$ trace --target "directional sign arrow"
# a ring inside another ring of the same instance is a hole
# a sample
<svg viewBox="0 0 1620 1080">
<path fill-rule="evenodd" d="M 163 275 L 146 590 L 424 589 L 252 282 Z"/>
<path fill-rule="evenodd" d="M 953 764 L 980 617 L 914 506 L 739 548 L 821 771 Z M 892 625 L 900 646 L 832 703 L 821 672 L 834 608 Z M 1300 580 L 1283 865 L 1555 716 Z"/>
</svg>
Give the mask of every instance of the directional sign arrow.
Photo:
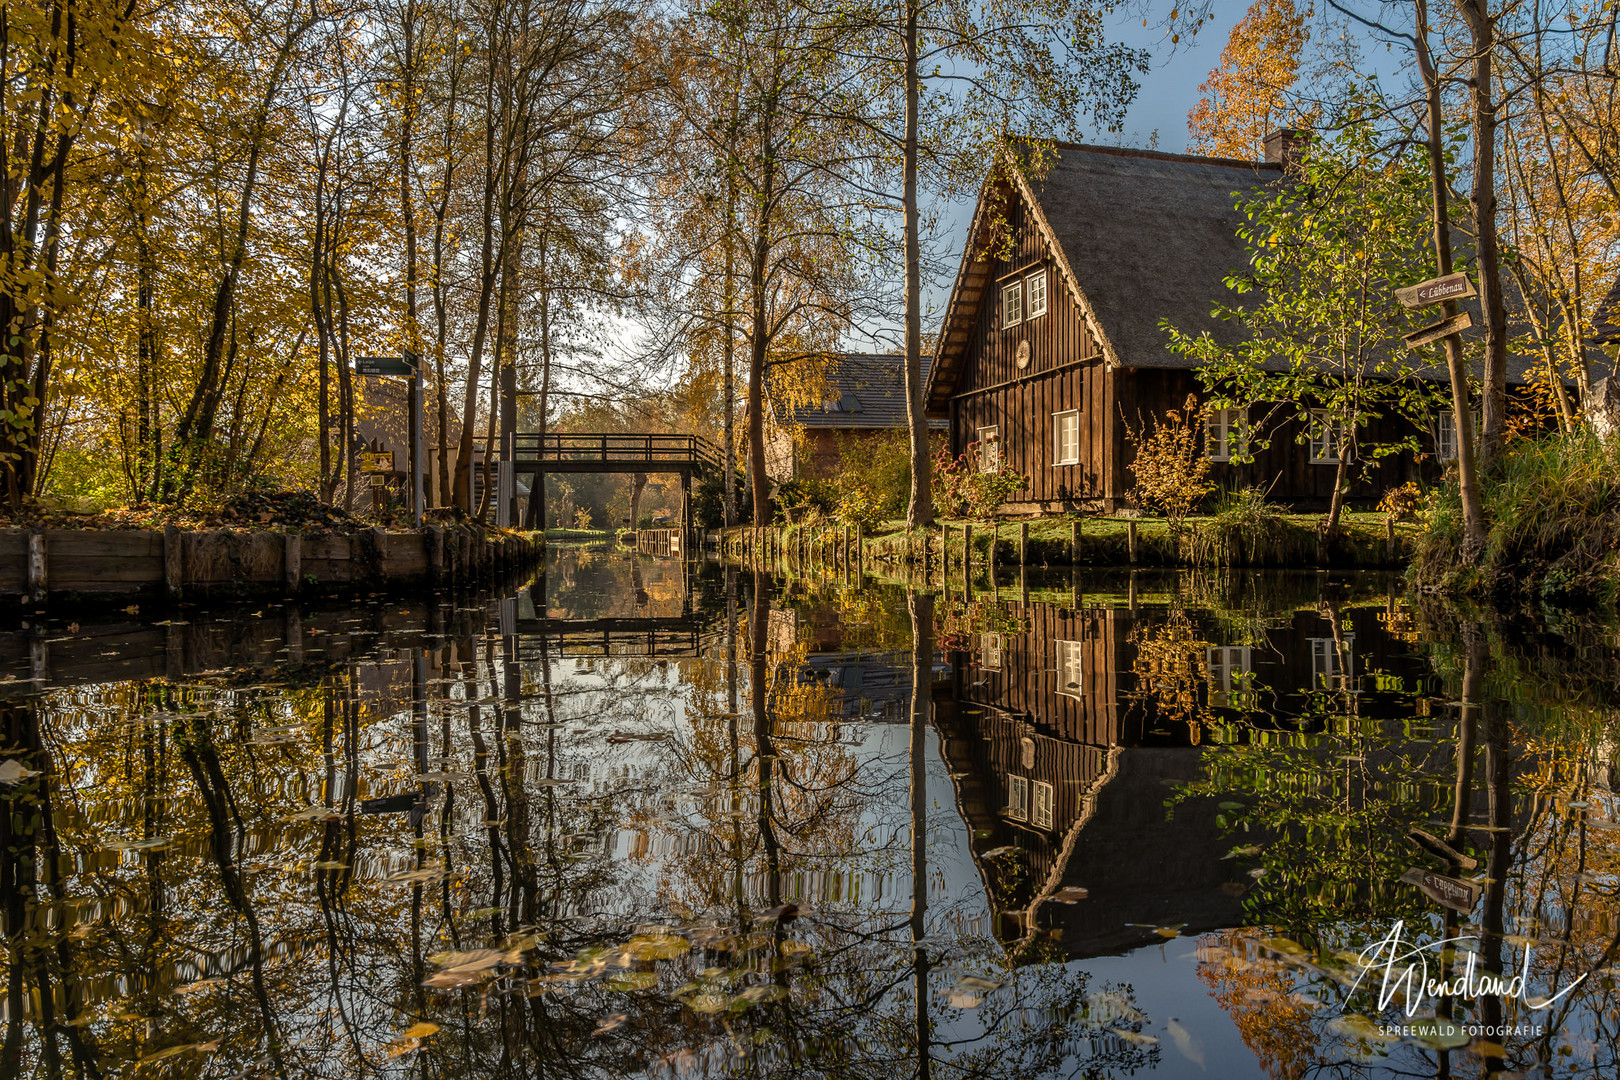
<svg viewBox="0 0 1620 1080">
<path fill-rule="evenodd" d="M 1408 348 L 1417 348 L 1434 342 L 1473 326 L 1472 317 L 1465 311 L 1456 315 L 1404 336 L 1403 340 Z"/>
<path fill-rule="evenodd" d="M 1448 300 L 1466 299 L 1478 295 L 1465 273 L 1455 273 L 1426 281 L 1410 287 L 1396 290 L 1395 296 L 1399 303 L 1408 308 L 1417 308 Z"/>
<path fill-rule="evenodd" d="M 363 356 L 354 358 L 355 373 L 362 375 L 404 377 L 412 376 L 415 372 L 415 368 L 407 358 L 392 356 Z"/>
</svg>

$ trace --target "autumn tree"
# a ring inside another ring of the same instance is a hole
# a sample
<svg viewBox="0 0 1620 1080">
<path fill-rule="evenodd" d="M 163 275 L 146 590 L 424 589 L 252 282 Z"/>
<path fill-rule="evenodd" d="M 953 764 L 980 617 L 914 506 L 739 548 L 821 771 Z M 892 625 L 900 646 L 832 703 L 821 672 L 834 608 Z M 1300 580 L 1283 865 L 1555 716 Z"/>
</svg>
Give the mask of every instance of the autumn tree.
<svg viewBox="0 0 1620 1080">
<path fill-rule="evenodd" d="M 1279 128 L 1311 125 L 1313 118 L 1289 93 L 1300 77 L 1302 56 L 1311 36 L 1306 22 L 1315 12 L 1310 2 L 1302 12 L 1292 0 L 1256 0 L 1233 28 L 1218 65 L 1198 88 L 1203 97 L 1188 115 L 1189 149 L 1195 153 L 1245 160 L 1263 160 L 1263 139 Z"/>
<path fill-rule="evenodd" d="M 1215 307 L 1216 316 L 1239 323 L 1245 332 L 1237 345 L 1223 349 L 1207 332 L 1194 338 L 1171 326 L 1171 348 L 1198 363 L 1197 374 L 1216 408 L 1237 408 L 1249 417 L 1251 449 L 1266 447 L 1279 434 L 1308 447 L 1314 459 L 1335 469 L 1334 491 L 1321 529 L 1325 538 L 1334 536 L 1352 479 L 1388 455 L 1420 449 L 1412 432 L 1429 428 L 1440 395 L 1416 375 L 1422 364 L 1400 344 L 1402 334 L 1416 327 L 1416 316 L 1395 302 L 1394 289 L 1422 281 L 1431 273 L 1424 250 L 1415 242 L 1427 215 L 1426 166 L 1416 155 L 1384 156 L 1366 126 L 1353 126 L 1336 143 L 1310 148 L 1299 166 L 1299 182 L 1276 185 L 1238 203 L 1247 223 L 1238 231 L 1248 247 L 1250 267 L 1228 277 L 1227 284 L 1247 299 Z"/>
</svg>

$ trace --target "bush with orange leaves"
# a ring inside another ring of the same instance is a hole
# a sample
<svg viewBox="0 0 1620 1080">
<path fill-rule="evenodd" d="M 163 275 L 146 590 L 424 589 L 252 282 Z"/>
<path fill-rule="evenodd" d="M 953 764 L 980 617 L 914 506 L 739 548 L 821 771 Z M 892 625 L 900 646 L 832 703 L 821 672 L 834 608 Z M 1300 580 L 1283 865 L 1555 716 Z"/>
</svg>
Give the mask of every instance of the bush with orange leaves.
<svg viewBox="0 0 1620 1080">
<path fill-rule="evenodd" d="M 1126 421 L 1127 439 L 1134 453 L 1131 469 L 1135 484 L 1130 493 L 1131 500 L 1140 510 L 1161 512 L 1167 520 L 1171 533 L 1179 536 L 1186 518 L 1215 488 L 1208 478 L 1209 463 L 1200 444 L 1205 411 L 1190 394 L 1181 410 L 1167 410 L 1162 419 L 1156 416 L 1137 428 Z"/>
</svg>

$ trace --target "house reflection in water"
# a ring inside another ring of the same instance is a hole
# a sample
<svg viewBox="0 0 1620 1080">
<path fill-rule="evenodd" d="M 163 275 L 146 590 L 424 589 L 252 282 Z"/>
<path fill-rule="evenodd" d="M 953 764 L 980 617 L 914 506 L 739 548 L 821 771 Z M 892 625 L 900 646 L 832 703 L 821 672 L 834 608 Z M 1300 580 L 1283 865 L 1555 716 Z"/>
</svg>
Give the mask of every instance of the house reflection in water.
<svg viewBox="0 0 1620 1080">
<path fill-rule="evenodd" d="M 1245 924 L 1242 898 L 1252 883 L 1240 861 L 1224 857 L 1232 845 L 1216 818 L 1222 813 L 1215 797 L 1188 797 L 1169 805 L 1181 785 L 1204 778 L 1202 741 L 1211 725 L 1244 718 L 1243 738 L 1284 738 L 1334 713 L 1377 713 L 1392 702 L 1359 691 L 1358 673 L 1415 666 L 1379 628 L 1376 608 L 1283 610 L 1239 644 L 1221 641 L 1233 632 L 1207 612 L 1147 607 L 1067 607 L 1039 602 L 1012 606 L 1014 630 L 974 634 L 954 656 L 949 683 L 936 686 L 935 716 L 961 813 L 971 830 L 973 853 L 995 910 L 997 936 L 1010 944 L 1050 936 L 1071 956 L 1104 955 L 1160 940 L 1160 926 L 1190 933 Z"/>
</svg>

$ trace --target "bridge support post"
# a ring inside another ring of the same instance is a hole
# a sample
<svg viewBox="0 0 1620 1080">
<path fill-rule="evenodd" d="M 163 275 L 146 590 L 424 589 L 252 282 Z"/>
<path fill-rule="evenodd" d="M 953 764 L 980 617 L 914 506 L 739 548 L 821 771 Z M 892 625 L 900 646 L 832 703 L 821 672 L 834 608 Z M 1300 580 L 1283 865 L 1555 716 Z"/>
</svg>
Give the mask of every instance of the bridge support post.
<svg viewBox="0 0 1620 1080">
<path fill-rule="evenodd" d="M 691 549 L 692 528 L 691 483 L 691 471 L 683 471 L 681 475 L 682 487 L 682 549 L 681 556 L 683 560 L 689 556 Z"/>
</svg>

